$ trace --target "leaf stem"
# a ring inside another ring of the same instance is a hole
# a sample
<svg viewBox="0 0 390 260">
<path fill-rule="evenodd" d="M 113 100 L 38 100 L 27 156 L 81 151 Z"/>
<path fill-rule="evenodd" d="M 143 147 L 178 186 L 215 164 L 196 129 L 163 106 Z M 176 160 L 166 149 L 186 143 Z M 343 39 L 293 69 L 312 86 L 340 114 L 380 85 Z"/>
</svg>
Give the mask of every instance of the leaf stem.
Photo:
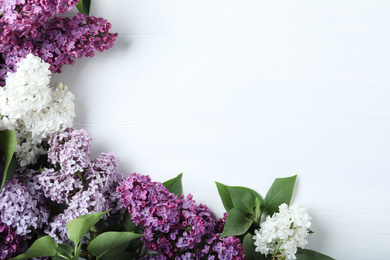
<svg viewBox="0 0 390 260">
<path fill-rule="evenodd" d="M 277 259 L 275 258 L 279 252 L 280 250 L 281 245 L 283 244 L 283 240 L 279 240 L 280 244 L 279 243 L 278 247 L 275 252 L 272 259 L 273 260 Z"/>
<path fill-rule="evenodd" d="M 65 259 L 69 259 L 69 258 L 57 252 L 57 256 L 62 258 Z"/>
</svg>

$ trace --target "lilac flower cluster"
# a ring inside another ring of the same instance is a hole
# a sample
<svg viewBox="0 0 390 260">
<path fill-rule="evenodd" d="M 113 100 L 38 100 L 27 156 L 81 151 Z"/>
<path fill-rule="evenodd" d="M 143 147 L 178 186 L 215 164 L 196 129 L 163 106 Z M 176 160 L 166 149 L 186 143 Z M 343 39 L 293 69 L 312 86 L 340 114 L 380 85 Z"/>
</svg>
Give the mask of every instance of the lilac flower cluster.
<svg viewBox="0 0 390 260">
<path fill-rule="evenodd" d="M 119 196 L 115 191 L 115 187 L 120 185 L 123 180 L 122 175 L 118 173 L 118 159 L 111 153 L 103 153 L 94 160 L 90 160 L 91 144 L 92 137 L 83 129 L 80 130 L 68 129 L 66 131 L 51 136 L 48 142 L 49 146 L 48 153 L 48 161 L 52 164 L 54 168 L 44 168 L 38 179 L 45 197 L 58 203 L 64 203 L 68 206 L 63 212 L 52 219 L 45 229 L 45 233 L 51 236 L 58 242 L 67 242 L 66 224 L 71 220 L 85 214 L 105 211 L 111 208 L 111 212 L 103 217 L 107 220 L 109 214 L 111 223 L 120 219 L 124 208 L 120 202 Z"/>
<path fill-rule="evenodd" d="M 43 227 L 43 225 L 47 223 L 49 216 L 49 210 L 40 191 L 40 186 L 36 178 L 37 171 L 25 168 L 20 168 L 13 179 L 6 182 L 0 193 L 0 221 L 10 227 L 14 229 L 16 234 L 19 235 L 29 237 L 29 233 L 31 233 L 31 228 L 39 229 Z"/>
<path fill-rule="evenodd" d="M 128 179 L 123 182 L 123 185 L 117 188 L 123 205 L 128 208 L 131 218 L 135 225 L 143 227 L 145 236 L 141 238 L 148 250 L 154 252 L 154 254 L 145 256 L 143 259 L 200 259 L 207 256 L 207 259 L 244 259 L 243 249 L 238 238 L 232 237 L 220 238 L 221 226 L 221 222 L 218 223 L 213 219 L 209 210 L 204 204 L 197 205 L 190 194 L 185 199 L 183 195 L 178 197 L 170 192 L 160 182 L 152 182 L 149 176 L 132 173 Z"/>
<path fill-rule="evenodd" d="M 16 255 L 21 247 L 22 241 L 23 241 L 23 237 L 19 235 L 16 234 L 15 230 L 0 221 L 0 242 L 1 240 L 0 249 L 0 260 L 8 259 Z"/>
<path fill-rule="evenodd" d="M 90 160 L 91 144 L 92 138 L 88 132 L 83 129 L 76 130 L 69 128 L 65 130 L 66 131 L 51 136 L 48 142 L 50 147 L 48 151 L 48 161 L 52 164 L 57 166 L 58 165 L 62 174 L 70 174 L 78 172 L 78 171 L 83 172 L 90 164 Z"/>
<path fill-rule="evenodd" d="M 16 71 L 16 63 L 23 57 L 30 53 L 40 57 L 46 62 L 50 64 L 50 70 L 55 73 L 60 73 L 61 69 L 64 64 L 73 64 L 75 58 L 86 56 L 91 58 L 96 50 L 101 52 L 112 47 L 117 36 L 117 34 L 110 33 L 111 24 L 104 19 L 85 15 L 78 13 L 71 19 L 67 17 L 61 17 L 56 14 L 62 14 L 70 10 L 77 4 L 78 0 L 0 0 L 0 85 L 4 87 L 7 71 Z"/>
</svg>

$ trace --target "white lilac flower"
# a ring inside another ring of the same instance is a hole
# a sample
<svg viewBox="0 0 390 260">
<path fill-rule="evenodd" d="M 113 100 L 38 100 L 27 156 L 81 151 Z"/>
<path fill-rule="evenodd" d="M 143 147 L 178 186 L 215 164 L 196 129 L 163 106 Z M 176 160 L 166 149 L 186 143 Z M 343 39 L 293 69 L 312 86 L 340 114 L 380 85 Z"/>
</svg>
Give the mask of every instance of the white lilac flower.
<svg viewBox="0 0 390 260">
<path fill-rule="evenodd" d="M 307 243 L 306 237 L 309 233 L 309 229 L 311 225 L 310 221 L 311 217 L 307 213 L 306 209 L 299 204 L 294 204 L 290 206 L 286 204 L 279 205 L 279 212 L 274 214 L 272 217 L 268 216 L 265 221 L 261 223 L 259 230 L 255 230 L 254 243 L 256 247 L 255 251 L 267 255 L 271 254 L 272 256 L 279 249 L 278 253 L 285 256 L 287 260 L 296 259 L 295 255 L 298 247 L 303 248 Z"/>
<path fill-rule="evenodd" d="M 46 150 L 41 147 L 42 141 L 46 140 L 50 135 L 63 130 L 72 126 L 73 120 L 75 116 L 74 107 L 74 95 L 68 91 L 67 87 L 61 83 L 57 83 L 51 87 L 49 86 L 51 75 L 49 69 L 50 65 L 42 61 L 39 57 L 29 54 L 26 58 L 22 58 L 17 65 L 18 69 L 15 73 L 9 73 L 6 80 L 6 85 L 0 89 L 0 130 L 7 129 L 14 130 L 17 138 L 18 144 L 15 151 L 19 164 L 23 166 L 35 163 L 39 155 L 44 154 Z"/>
</svg>

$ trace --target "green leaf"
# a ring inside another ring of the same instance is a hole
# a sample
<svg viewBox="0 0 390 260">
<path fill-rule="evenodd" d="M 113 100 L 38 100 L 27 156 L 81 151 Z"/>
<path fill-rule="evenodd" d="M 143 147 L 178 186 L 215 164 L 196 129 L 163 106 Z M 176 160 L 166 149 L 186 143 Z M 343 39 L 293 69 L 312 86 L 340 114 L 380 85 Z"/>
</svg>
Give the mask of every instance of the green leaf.
<svg viewBox="0 0 390 260">
<path fill-rule="evenodd" d="M 106 232 L 101 234 L 91 241 L 88 247 L 88 251 L 93 255 L 97 257 L 98 260 L 109 259 L 114 259 L 118 255 L 122 253 L 129 245 L 132 240 L 143 236 L 143 234 L 139 234 L 132 232 Z"/>
<path fill-rule="evenodd" d="M 297 175 L 285 178 L 276 178 L 268 192 L 264 200 L 262 211 L 267 213 L 269 215 L 273 215 L 273 213 L 278 211 L 278 206 L 284 203 L 288 204 L 290 203 L 294 188 Z"/>
<path fill-rule="evenodd" d="M 2 145 L 2 149 L 5 157 L 5 166 L 1 184 L 0 188 L 0 192 L 3 187 L 6 179 L 10 179 L 12 176 L 16 168 L 16 162 L 15 158 L 13 159 L 14 154 L 17 143 L 15 132 L 11 130 L 2 130 L 4 131 L 0 131 L 0 144 Z"/>
<path fill-rule="evenodd" d="M 81 239 L 90 229 L 92 227 L 100 220 L 102 216 L 106 214 L 109 211 L 104 211 L 106 212 L 101 212 L 90 214 L 83 215 L 79 217 L 68 222 L 66 226 L 68 231 L 68 238 L 76 244 L 78 244 L 78 243 Z"/>
<path fill-rule="evenodd" d="M 182 177 L 183 173 L 180 173 L 178 176 L 163 183 L 164 186 L 172 193 L 173 193 L 178 196 L 182 194 Z"/>
<path fill-rule="evenodd" d="M 126 211 L 123 218 L 123 226 L 126 231 L 130 232 L 135 231 L 136 227 L 136 225 L 131 221 L 131 217 L 130 214 Z"/>
<path fill-rule="evenodd" d="M 44 256 L 55 256 L 57 253 L 58 244 L 56 243 L 52 237 L 48 236 L 44 236 L 36 240 L 31 246 L 26 253 L 16 256 L 18 257 L 10 258 L 13 259 L 25 259 Z"/>
<path fill-rule="evenodd" d="M 58 244 L 58 248 L 57 255 L 51 258 L 54 260 L 63 260 L 64 258 L 58 255 L 61 254 L 63 256 L 72 257 L 74 251 L 74 247 L 71 246 L 67 244 Z"/>
<path fill-rule="evenodd" d="M 253 210 L 256 206 L 256 199 L 253 194 L 249 191 L 241 188 L 233 187 L 226 187 L 229 192 L 231 196 L 232 201 L 234 208 L 238 209 L 242 212 L 246 214 L 249 214 L 254 215 L 254 211 Z"/>
<path fill-rule="evenodd" d="M 254 243 L 253 234 L 249 233 L 247 233 L 244 238 L 242 244 L 244 250 L 244 254 L 245 254 L 247 260 L 267 260 L 267 258 L 259 252 L 255 252 L 256 245 L 255 247 Z"/>
<path fill-rule="evenodd" d="M 140 256 L 136 253 L 134 252 L 124 251 L 120 254 L 115 256 L 115 260 L 121 260 L 138 259 L 139 257 Z M 99 259 L 102 260 L 111 260 L 113 259 L 101 258 Z"/>
<path fill-rule="evenodd" d="M 236 208 L 232 208 L 228 213 L 223 231 L 221 235 L 221 237 L 232 236 L 238 236 L 243 234 L 249 229 L 253 222 L 253 220 L 246 217 L 245 213 Z"/>
<path fill-rule="evenodd" d="M 298 248 L 298 250 L 296 254 L 297 259 L 300 260 L 335 260 L 335 259 L 323 254 L 311 250 Z"/>
<path fill-rule="evenodd" d="M 227 188 L 230 187 L 218 182 L 215 182 L 221 199 L 226 212 L 228 212 L 234 207 L 230 193 Z"/>
<path fill-rule="evenodd" d="M 76 6 L 79 12 L 83 14 L 89 15 L 90 11 L 91 0 L 80 0 Z"/>
<path fill-rule="evenodd" d="M 229 186 L 216 182 L 217 187 L 218 191 L 219 194 L 225 209 L 228 213 L 233 207 L 236 207 L 233 202 L 232 194 L 230 192 L 229 188 L 233 188 L 233 189 L 248 193 L 252 194 L 251 195 L 247 195 L 258 199 L 261 204 L 263 201 L 262 197 L 255 191 L 251 189 L 245 187 L 237 186 Z"/>
</svg>

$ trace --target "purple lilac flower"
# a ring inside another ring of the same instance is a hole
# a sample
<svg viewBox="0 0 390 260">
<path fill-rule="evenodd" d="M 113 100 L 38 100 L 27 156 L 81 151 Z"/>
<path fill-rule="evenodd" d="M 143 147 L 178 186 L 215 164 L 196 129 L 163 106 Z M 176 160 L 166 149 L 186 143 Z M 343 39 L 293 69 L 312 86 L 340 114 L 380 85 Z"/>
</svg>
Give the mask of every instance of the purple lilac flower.
<svg viewBox="0 0 390 260">
<path fill-rule="evenodd" d="M 47 222 L 49 215 L 49 210 L 45 204 L 40 193 L 38 192 L 30 192 L 34 189 L 33 186 L 23 186 L 21 182 L 16 178 L 6 182 L 0 194 L 0 221 L 4 223 L 15 230 L 16 234 L 24 236 L 31 232 L 30 227 L 36 228 L 41 228 Z M 30 173 L 26 173 L 27 177 Z"/>
<path fill-rule="evenodd" d="M 53 237 L 56 241 L 61 243 L 68 242 L 66 225 L 69 221 L 78 217 L 82 215 L 105 211 L 110 209 L 110 203 L 104 195 L 97 191 L 91 190 L 93 189 L 89 189 L 85 191 L 80 191 L 70 198 L 69 204 L 67 209 L 62 213 L 57 216 L 49 223 L 45 229 L 45 233 Z"/>
<path fill-rule="evenodd" d="M 124 180 L 123 175 L 119 173 L 118 168 L 118 160 L 113 153 L 103 153 L 98 157 L 92 161 L 90 167 L 85 171 L 84 178 L 85 182 L 89 189 L 99 193 L 103 194 L 111 210 L 106 216 L 110 216 L 110 220 L 116 222 L 121 220 L 123 216 L 124 208 L 119 195 L 116 191 L 116 187 L 120 186 Z"/>
<path fill-rule="evenodd" d="M 0 249 L 0 260 L 8 259 L 17 254 L 22 246 L 23 236 L 17 235 L 14 229 L 13 229 L 0 221 L 0 242 L 1 240 Z"/>
<path fill-rule="evenodd" d="M 118 159 L 111 153 L 103 153 L 94 160 L 90 160 L 91 140 L 90 135 L 84 130 L 67 129 L 65 132 L 56 134 L 51 136 L 48 143 L 50 146 L 48 153 L 48 159 L 56 168 L 44 169 L 39 179 L 43 191 L 46 197 L 59 203 L 66 203 L 68 207 L 63 212 L 52 219 L 45 229 L 45 233 L 55 238 L 56 242 L 67 242 L 67 234 L 66 225 L 69 221 L 82 215 L 105 211 L 111 209 L 103 218 L 108 220 L 109 223 L 118 223 L 122 218 L 125 209 L 124 209 L 118 194 L 114 188 L 122 184 L 123 177 L 118 171 Z"/>
<path fill-rule="evenodd" d="M 18 28 L 24 26 L 31 30 L 27 25 L 35 23 L 42 24 L 49 18 L 56 14 L 62 14 L 70 10 L 77 4 L 78 0 L 48 0 L 44 1 L 40 0 L 31 0 L 27 1 L 23 0 L 0 0 L 0 10 L 2 14 L 0 21 L 3 23 L 11 25 L 11 24 L 18 25 Z M 28 17 L 31 20 L 27 20 Z"/>
<path fill-rule="evenodd" d="M 4 87 L 7 72 L 16 70 L 15 65 L 20 59 L 30 53 L 40 57 L 46 62 L 51 65 L 50 70 L 55 73 L 60 73 L 61 69 L 64 64 L 73 64 L 75 58 L 85 57 L 92 57 L 96 50 L 101 52 L 112 47 L 118 34 L 108 33 L 112 25 L 102 18 L 91 17 L 78 13 L 72 19 L 55 15 L 67 12 L 79 1 L 75 0 L 31 0 L 27 1 L 23 0 L 0 0 L 0 57 L 0 85 Z"/>
<path fill-rule="evenodd" d="M 83 172 L 85 168 L 89 167 L 90 163 L 91 140 L 92 140 L 91 136 L 84 129 L 76 130 L 69 128 L 63 132 L 56 134 L 52 135 L 49 139 L 48 143 L 50 147 L 48 151 L 48 161 L 52 164 L 60 167 L 60 173 L 65 174 L 72 175 Z"/>
<path fill-rule="evenodd" d="M 89 167 L 85 174 L 85 179 L 90 187 L 101 192 L 109 191 L 112 187 L 123 179 L 122 175 L 118 174 L 118 160 L 113 153 L 103 153 L 92 162 L 91 163 L 91 167 Z"/>
<path fill-rule="evenodd" d="M 50 136 L 48 143 L 49 144 L 48 155 L 48 161 L 55 166 L 52 168 L 45 168 L 42 173 L 38 178 L 43 192 L 46 197 L 58 203 L 69 203 L 71 196 L 84 189 L 83 181 L 81 173 L 85 172 L 90 166 L 91 137 L 84 129 L 78 130 L 70 129 Z"/>
<path fill-rule="evenodd" d="M 243 250 L 238 238 L 232 237 L 220 238 L 220 231 L 221 223 L 216 223 L 207 207 L 201 204 L 197 205 L 190 194 L 185 199 L 182 195 L 178 197 L 171 193 L 159 182 L 152 182 L 149 176 L 132 173 L 128 179 L 124 181 L 123 185 L 117 188 L 124 206 L 128 208 L 132 221 L 137 225 L 143 227 L 145 236 L 141 238 L 148 250 L 155 252 L 161 252 L 162 259 L 200 259 L 208 255 L 208 259 L 212 259 L 216 256 L 220 259 L 244 259 Z M 145 256 L 145 259 L 155 259 L 155 255 L 151 256 Z"/>
<path fill-rule="evenodd" d="M 82 181 L 75 175 L 67 174 L 62 174 L 58 172 L 53 169 L 44 169 L 38 178 L 44 195 L 47 198 L 58 203 L 68 203 L 70 198 L 74 193 L 83 189 Z"/>
</svg>

